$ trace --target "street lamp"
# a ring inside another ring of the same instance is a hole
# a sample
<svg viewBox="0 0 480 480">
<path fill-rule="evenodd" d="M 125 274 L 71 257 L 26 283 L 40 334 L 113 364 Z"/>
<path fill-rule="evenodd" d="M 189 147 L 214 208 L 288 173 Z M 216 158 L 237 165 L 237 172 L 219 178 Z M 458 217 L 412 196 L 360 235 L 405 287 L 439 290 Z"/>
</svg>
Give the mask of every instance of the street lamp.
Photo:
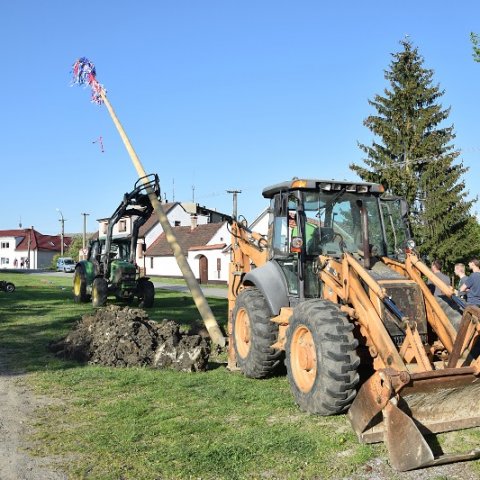
<svg viewBox="0 0 480 480">
<path fill-rule="evenodd" d="M 58 208 L 56 209 L 59 213 L 61 218 L 59 220 L 61 223 L 61 255 L 63 258 L 64 252 L 64 226 L 65 220 L 61 211 Z"/>
</svg>

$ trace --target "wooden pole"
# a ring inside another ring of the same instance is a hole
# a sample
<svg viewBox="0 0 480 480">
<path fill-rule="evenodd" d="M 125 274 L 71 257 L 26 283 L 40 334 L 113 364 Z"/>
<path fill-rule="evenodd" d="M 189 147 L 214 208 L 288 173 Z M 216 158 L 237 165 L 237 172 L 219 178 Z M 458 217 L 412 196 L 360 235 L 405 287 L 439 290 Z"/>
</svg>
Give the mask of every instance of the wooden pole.
<svg viewBox="0 0 480 480">
<path fill-rule="evenodd" d="M 158 219 L 162 227 L 168 242 L 174 253 L 175 258 L 189 288 L 196 306 L 210 335 L 213 342 L 221 346 L 225 345 L 226 341 L 199 285 L 190 266 L 182 252 L 171 226 L 161 204 L 153 191 L 150 189 L 148 195 Z M 139 177 L 141 178 L 147 175 L 132 145 L 112 107 L 103 89 L 100 90 L 101 97 L 106 106 L 128 152 Z"/>
</svg>

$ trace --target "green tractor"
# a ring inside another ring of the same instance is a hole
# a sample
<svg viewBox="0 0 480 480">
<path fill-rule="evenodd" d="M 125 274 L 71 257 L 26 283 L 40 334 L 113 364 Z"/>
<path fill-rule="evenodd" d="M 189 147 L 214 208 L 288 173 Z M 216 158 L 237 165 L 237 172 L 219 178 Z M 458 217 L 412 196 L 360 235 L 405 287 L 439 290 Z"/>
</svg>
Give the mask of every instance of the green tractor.
<svg viewBox="0 0 480 480">
<path fill-rule="evenodd" d="M 74 301 L 78 303 L 87 302 L 91 299 L 93 307 L 100 307 L 106 304 L 108 295 L 114 295 L 118 301 L 125 301 L 130 304 L 137 296 L 140 308 L 149 308 L 153 306 L 155 293 L 153 284 L 148 277 L 140 277 L 138 268 L 135 262 L 139 230 L 142 225 L 147 221 L 154 209 L 147 193 L 153 191 L 159 198 L 160 192 L 158 175 L 154 174 L 139 179 L 135 184 L 133 191 L 125 194 L 121 203 L 109 220 L 106 238 L 99 238 L 90 242 L 87 259 L 77 263 L 74 276 L 73 285 Z M 113 237 L 113 229 L 115 224 L 126 217 L 132 217 L 132 231 L 130 237 Z"/>
</svg>

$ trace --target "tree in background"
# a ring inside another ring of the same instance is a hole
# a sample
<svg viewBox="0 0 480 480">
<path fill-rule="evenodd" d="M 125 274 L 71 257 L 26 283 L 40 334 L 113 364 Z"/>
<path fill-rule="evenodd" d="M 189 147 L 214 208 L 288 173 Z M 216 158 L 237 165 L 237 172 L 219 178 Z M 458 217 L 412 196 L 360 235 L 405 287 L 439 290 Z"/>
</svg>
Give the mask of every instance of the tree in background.
<svg viewBox="0 0 480 480">
<path fill-rule="evenodd" d="M 480 62 L 480 39 L 477 33 L 471 32 L 470 37 L 473 47 L 473 55 L 474 59 L 476 62 Z"/>
<path fill-rule="evenodd" d="M 452 126 L 442 126 L 451 109 L 443 109 L 438 102 L 445 92 L 432 82 L 434 71 L 423 67 L 423 58 L 409 40 L 402 40 L 403 51 L 392 54 L 393 59 L 385 75 L 391 89 L 385 89 L 383 96 L 377 95 L 369 102 L 376 110 L 378 114 L 368 116 L 363 123 L 379 140 L 374 140 L 370 146 L 362 144 L 358 145 L 367 156 L 363 161 L 366 165 L 351 164 L 350 168 L 364 180 L 383 184 L 388 192 L 405 197 L 410 206 L 410 222 L 420 253 L 431 260 L 437 258 L 451 268 L 455 262 L 467 259 L 480 251 L 480 240 L 476 221 L 470 211 L 475 200 L 466 201 L 467 192 L 462 177 L 467 171 L 462 162 L 454 162 L 460 154 L 451 143 L 455 136 Z"/>
</svg>

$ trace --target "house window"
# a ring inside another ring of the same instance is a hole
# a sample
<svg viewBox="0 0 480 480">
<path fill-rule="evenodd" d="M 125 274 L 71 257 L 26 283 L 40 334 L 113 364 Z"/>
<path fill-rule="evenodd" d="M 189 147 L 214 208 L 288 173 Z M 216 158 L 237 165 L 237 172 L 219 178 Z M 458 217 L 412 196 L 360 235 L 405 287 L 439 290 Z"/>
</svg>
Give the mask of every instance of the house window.
<svg viewBox="0 0 480 480">
<path fill-rule="evenodd" d="M 220 273 L 221 269 L 221 259 L 219 258 L 217 258 L 217 271 L 219 271 Z"/>
<path fill-rule="evenodd" d="M 9 263 L 9 258 L 4 258 L 3 256 L 0 260 L 0 264 L 3 265 L 8 265 Z"/>
<path fill-rule="evenodd" d="M 154 258 L 152 257 L 150 257 L 150 268 L 153 269 L 154 265 Z"/>
<path fill-rule="evenodd" d="M 120 220 L 119 223 L 118 231 L 121 232 L 126 232 L 126 220 Z"/>
<path fill-rule="evenodd" d="M 181 222 L 178 220 L 177 219 L 174 223 L 175 228 L 176 227 L 181 226 Z"/>
<path fill-rule="evenodd" d="M 108 227 L 108 223 L 107 222 L 103 222 L 101 228 L 103 234 L 106 234 L 107 232 Z"/>
<path fill-rule="evenodd" d="M 9 248 L 9 242 L 1 242 L 1 248 Z"/>
</svg>

